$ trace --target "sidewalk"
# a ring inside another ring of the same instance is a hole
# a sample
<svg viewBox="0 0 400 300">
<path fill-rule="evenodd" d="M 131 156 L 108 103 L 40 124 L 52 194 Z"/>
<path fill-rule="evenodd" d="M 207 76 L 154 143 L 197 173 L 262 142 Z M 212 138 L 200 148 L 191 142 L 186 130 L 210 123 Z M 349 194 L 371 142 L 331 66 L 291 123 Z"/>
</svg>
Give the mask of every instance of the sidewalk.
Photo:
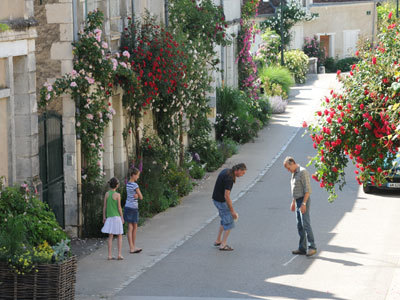
<svg viewBox="0 0 400 300">
<path fill-rule="evenodd" d="M 302 123 L 313 119 L 313 114 L 319 107 L 320 99 L 336 86 L 336 74 L 322 74 L 309 76 L 307 83 L 292 88 L 289 104 L 284 114 L 273 115 L 269 125 L 259 132 L 259 136 L 254 142 L 240 146 L 239 153 L 230 158 L 219 170 L 209 174 L 208 178 L 190 194 L 182 199 L 181 204 L 155 216 L 138 229 L 137 238 L 137 245 L 144 250 L 139 254 L 129 254 L 128 244 L 125 236 L 123 242 L 123 261 L 107 261 L 107 248 L 106 244 L 93 253 L 79 260 L 78 265 L 76 291 L 76 299 L 89 299 L 110 298 L 129 284 L 144 272 L 177 248 L 212 221 L 218 215 L 211 199 L 211 195 L 217 175 L 224 168 L 230 167 L 236 163 L 243 162 L 247 165 L 248 171 L 244 177 L 239 178 L 232 191 L 233 202 L 241 197 L 263 176 L 276 161 L 302 127 Z M 115 252 L 116 254 L 116 241 L 114 241 Z"/>
</svg>

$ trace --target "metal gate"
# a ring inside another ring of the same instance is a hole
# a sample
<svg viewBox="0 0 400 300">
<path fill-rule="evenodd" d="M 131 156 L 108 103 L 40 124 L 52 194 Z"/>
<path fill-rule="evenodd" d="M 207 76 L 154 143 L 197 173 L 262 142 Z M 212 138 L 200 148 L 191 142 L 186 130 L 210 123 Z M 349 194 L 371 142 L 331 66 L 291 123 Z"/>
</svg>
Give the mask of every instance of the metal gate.
<svg viewBox="0 0 400 300">
<path fill-rule="evenodd" d="M 64 228 L 64 181 L 63 158 L 62 120 L 60 115 L 52 112 L 46 112 L 41 115 L 39 119 L 39 146 L 40 168 L 40 176 L 43 186 L 43 201 L 46 202 L 55 214 L 56 218 L 60 225 Z"/>
</svg>

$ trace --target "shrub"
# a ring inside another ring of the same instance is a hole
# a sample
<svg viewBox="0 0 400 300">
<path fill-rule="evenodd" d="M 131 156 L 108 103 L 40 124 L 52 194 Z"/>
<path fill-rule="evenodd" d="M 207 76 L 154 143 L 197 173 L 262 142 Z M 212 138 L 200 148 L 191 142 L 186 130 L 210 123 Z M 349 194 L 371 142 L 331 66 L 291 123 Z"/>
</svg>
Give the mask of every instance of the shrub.
<svg viewBox="0 0 400 300">
<path fill-rule="evenodd" d="M 303 51 L 297 50 L 292 50 L 284 53 L 284 57 L 285 65 L 290 71 L 293 75 L 296 83 L 304 83 L 306 80 L 306 75 L 308 71 L 308 57 Z"/>
<path fill-rule="evenodd" d="M 393 15 L 389 14 L 382 32 L 378 36 L 377 47 L 362 53 L 357 51 L 355 55 L 360 55 L 360 60 L 347 75 L 338 72 L 338 79 L 341 83 L 341 88 L 336 91 L 332 90 L 323 103 L 324 111 L 317 112 L 317 121 L 308 127 L 317 153 L 310 163 L 314 164 L 317 173 L 312 176 L 329 192 L 329 200 L 333 201 L 336 197 L 335 184 L 341 189 L 346 183 L 345 173 L 347 164 L 350 160 L 356 166 L 355 177 L 359 184 L 369 182 L 373 185 L 381 185 L 386 183 L 386 179 L 394 170 L 385 166 L 392 166 L 400 145 L 400 90 L 399 75 L 400 67 L 398 61 L 400 54 L 400 41 L 398 37 L 400 26 L 396 20 L 392 19 Z"/>
<path fill-rule="evenodd" d="M 238 144 L 233 140 L 228 138 L 224 138 L 219 145 L 220 150 L 223 155 L 225 159 L 230 158 L 232 155 L 237 154 L 238 150 Z"/>
<path fill-rule="evenodd" d="M 266 67 L 261 69 L 259 75 L 260 78 L 263 83 L 264 88 L 266 95 L 280 95 L 284 96 L 288 95 L 290 91 L 290 87 L 293 86 L 294 82 L 292 75 L 288 69 L 284 67 L 278 66 L 272 66 L 270 67 Z M 285 93 L 285 94 L 281 93 L 281 89 Z"/>
<path fill-rule="evenodd" d="M 328 73 L 336 73 L 337 70 L 336 63 L 335 59 L 333 57 L 329 57 L 324 60 L 325 71 Z"/>
<path fill-rule="evenodd" d="M 285 112 L 286 107 L 288 102 L 285 100 L 283 100 L 281 96 L 273 96 L 269 98 L 270 104 L 272 109 L 272 113 L 277 114 Z"/>
<path fill-rule="evenodd" d="M 57 222 L 54 213 L 50 211 L 48 206 L 29 190 L 25 183 L 19 187 L 3 187 L 0 179 L 0 261 L 7 263 L 15 272 L 19 274 L 27 273 L 35 269 L 36 264 L 43 263 L 54 263 L 63 260 L 71 255 L 66 234 Z M 61 247 L 65 250 L 62 252 L 54 249 Z"/>
<path fill-rule="evenodd" d="M 189 174 L 189 172 L 180 167 L 175 164 L 171 164 L 167 169 L 165 173 L 165 179 L 168 184 L 168 185 L 172 191 L 174 191 L 181 197 L 185 196 L 192 190 L 193 186 L 190 179 Z"/>
<path fill-rule="evenodd" d="M 359 59 L 355 57 L 350 57 L 342 59 L 341 59 L 336 62 L 336 66 L 337 70 L 341 70 L 343 72 L 348 72 L 351 70 L 351 66 L 355 64 L 359 61 Z"/>
<path fill-rule="evenodd" d="M 187 167 L 189 171 L 190 177 L 194 179 L 201 179 L 204 177 L 205 173 L 205 171 L 203 167 L 200 163 L 194 161 L 190 161 L 192 162 L 188 163 Z"/>
<path fill-rule="evenodd" d="M 324 49 L 320 47 L 320 43 L 317 36 L 315 36 L 311 38 L 307 36 L 304 40 L 303 51 L 309 58 L 314 57 L 318 58 L 318 66 L 320 65 L 324 65 L 325 58 L 325 54 Z"/>
<path fill-rule="evenodd" d="M 211 172 L 216 170 L 225 162 L 224 158 L 222 154 L 219 150 L 218 146 L 216 142 L 207 138 L 198 138 L 193 140 L 191 145 L 190 145 L 189 149 L 193 154 L 197 154 L 201 163 L 206 164 L 206 171 Z"/>
<path fill-rule="evenodd" d="M 274 65 L 278 64 L 279 55 L 280 49 L 280 36 L 274 31 L 267 28 L 265 32 L 261 36 L 263 41 L 260 45 L 255 55 L 255 60 L 259 67 Z"/>
<path fill-rule="evenodd" d="M 258 131 L 262 126 L 262 122 L 251 114 L 251 105 L 253 105 L 253 100 L 244 93 L 235 88 L 226 87 L 217 89 L 217 114 L 215 126 L 217 139 L 221 140 L 224 138 L 230 138 L 239 143 L 246 143 L 255 137 Z"/>
</svg>

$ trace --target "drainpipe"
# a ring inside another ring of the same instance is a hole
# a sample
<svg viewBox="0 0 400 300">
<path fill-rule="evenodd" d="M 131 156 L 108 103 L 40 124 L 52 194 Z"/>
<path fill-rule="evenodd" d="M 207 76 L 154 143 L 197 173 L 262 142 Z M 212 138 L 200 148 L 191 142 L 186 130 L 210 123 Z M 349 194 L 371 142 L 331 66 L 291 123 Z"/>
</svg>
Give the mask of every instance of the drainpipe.
<svg viewBox="0 0 400 300">
<path fill-rule="evenodd" d="M 135 3 L 134 5 L 135 0 L 131 0 L 131 12 L 132 24 L 134 21 L 134 17 L 135 13 L 134 9 L 135 7 Z"/>
<path fill-rule="evenodd" d="M 372 20 L 373 18 L 372 23 L 372 47 L 374 46 L 374 42 L 375 30 L 375 22 L 376 8 L 376 4 L 375 0 L 373 2 L 373 9 Z"/>
<path fill-rule="evenodd" d="M 165 25 L 167 29 L 169 24 L 168 8 L 168 0 L 166 0 L 164 1 L 165 17 Z"/>
<path fill-rule="evenodd" d="M 223 45 L 221 45 L 221 81 L 222 87 L 224 87 L 225 79 L 225 49 Z M 220 5 L 224 10 L 223 1 L 223 0 L 220 0 Z"/>
<path fill-rule="evenodd" d="M 77 207 L 77 219 L 78 237 L 82 237 L 83 216 L 82 207 L 82 189 L 81 166 L 81 139 L 80 134 L 78 131 L 76 134 L 76 152 L 77 184 L 77 202 L 78 200 Z M 78 33 L 78 24 L 77 17 L 78 13 L 77 8 L 77 0 L 72 0 L 73 16 L 73 32 L 74 42 L 77 42 L 79 38 Z M 78 96 L 75 100 L 76 106 L 76 111 L 75 120 L 79 119 L 80 114 L 79 107 L 80 100 Z"/>
</svg>

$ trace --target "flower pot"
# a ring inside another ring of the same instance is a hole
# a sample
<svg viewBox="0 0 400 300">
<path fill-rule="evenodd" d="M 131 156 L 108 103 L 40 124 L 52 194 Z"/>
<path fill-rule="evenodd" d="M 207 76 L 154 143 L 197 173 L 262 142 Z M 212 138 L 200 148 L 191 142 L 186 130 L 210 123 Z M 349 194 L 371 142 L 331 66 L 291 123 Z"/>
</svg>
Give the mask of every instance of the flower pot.
<svg viewBox="0 0 400 300">
<path fill-rule="evenodd" d="M 42 264 L 37 266 L 36 271 L 26 274 L 21 275 L 17 274 L 4 262 L 0 262 L 0 294 L 1 299 L 16 299 L 20 300 L 25 299 L 59 299 L 66 300 L 75 298 L 75 285 L 76 279 L 77 261 L 75 256 L 74 256 L 58 264 Z"/>
</svg>

